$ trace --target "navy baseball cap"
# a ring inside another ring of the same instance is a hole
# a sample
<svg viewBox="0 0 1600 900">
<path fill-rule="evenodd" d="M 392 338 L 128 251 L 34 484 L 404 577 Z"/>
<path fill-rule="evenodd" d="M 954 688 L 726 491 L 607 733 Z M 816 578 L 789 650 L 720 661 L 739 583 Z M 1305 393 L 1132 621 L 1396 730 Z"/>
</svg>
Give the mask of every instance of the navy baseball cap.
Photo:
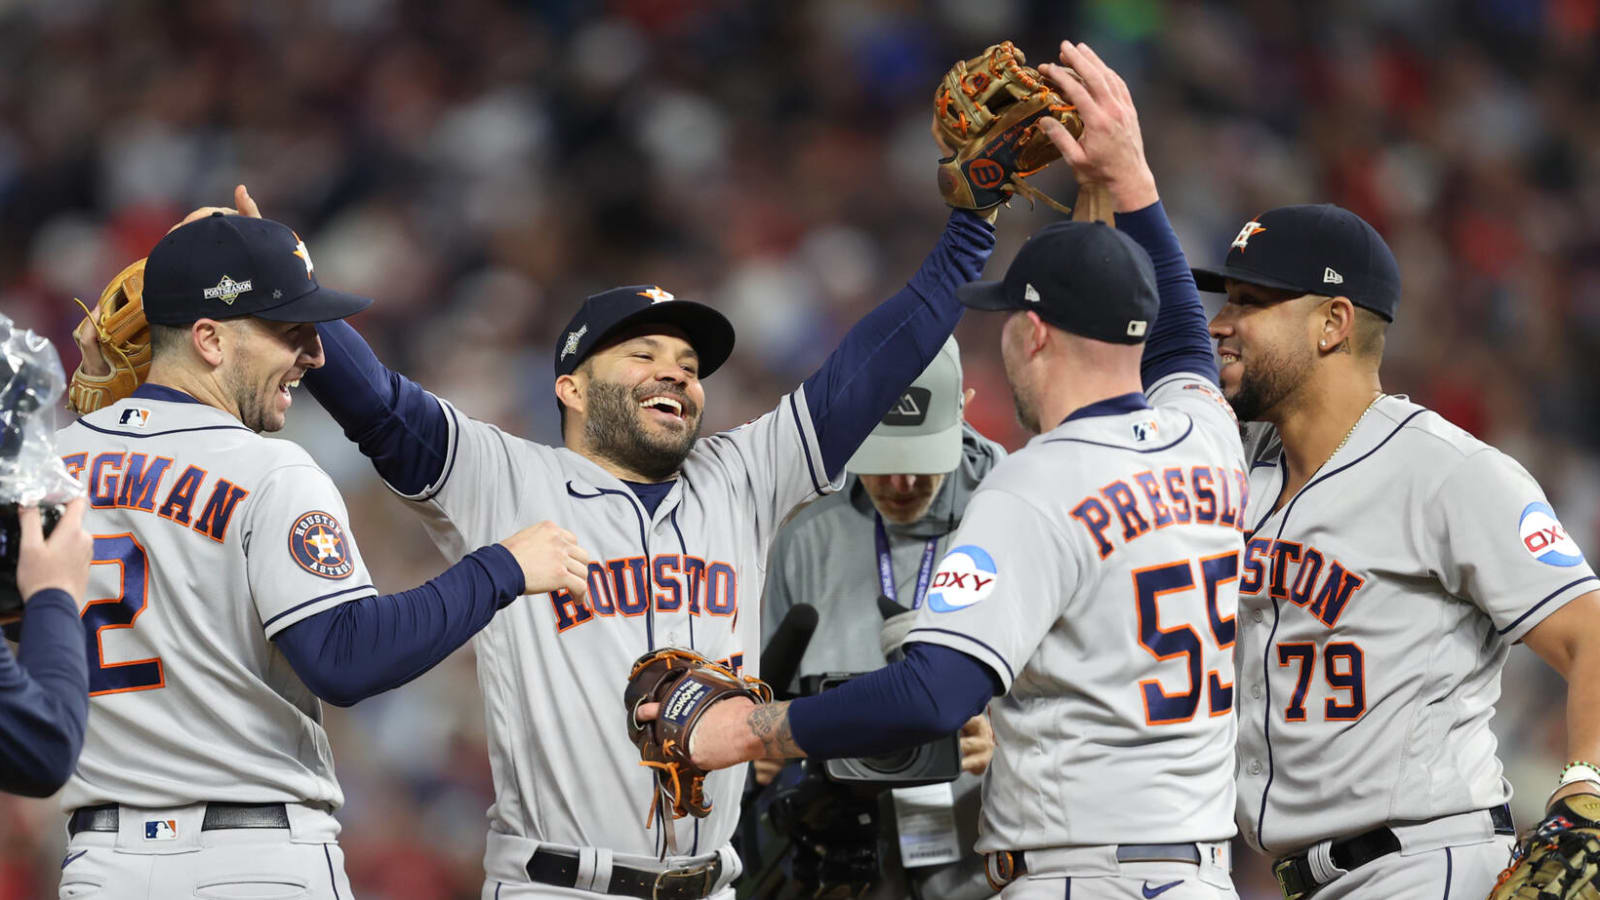
<svg viewBox="0 0 1600 900">
<path fill-rule="evenodd" d="M 1142 344 L 1154 324 L 1159 306 L 1153 266 L 1146 252 L 1128 236 L 1101 222 L 1066 221 L 1054 223 L 1034 234 L 1020 249 L 1001 280 L 971 283 L 957 288 L 957 298 L 968 308 L 988 310 L 1032 310 L 1044 321 L 1074 334 L 1106 342 L 1125 344 Z"/>
<path fill-rule="evenodd" d="M 1351 302 L 1392 322 L 1400 296 L 1400 272 L 1392 251 L 1374 228 L 1356 214 L 1333 204 L 1306 204 L 1275 208 L 1246 223 L 1231 243 L 1224 265 L 1215 269 L 1193 268 L 1196 285 L 1202 291 L 1223 293 L 1227 279 L 1306 294 L 1347 297 Z"/>
<path fill-rule="evenodd" d="M 323 288 L 313 275 L 313 264 L 303 241 L 290 228 L 278 222 L 218 212 L 180 227 L 164 236 L 147 257 L 142 301 L 148 322 L 165 325 L 186 325 L 202 318 L 221 319 L 251 316 L 281 322 L 320 322 L 344 318 L 370 306 L 372 299 Z"/>
<path fill-rule="evenodd" d="M 662 324 L 675 326 L 684 332 L 699 358 L 698 378 L 705 379 L 725 362 L 733 349 L 735 337 L 733 326 L 721 313 L 703 304 L 674 298 L 672 294 L 654 285 L 635 285 L 615 288 L 587 297 L 558 337 L 554 365 L 556 376 L 571 374 L 597 347 L 626 328 L 641 324 Z"/>
</svg>

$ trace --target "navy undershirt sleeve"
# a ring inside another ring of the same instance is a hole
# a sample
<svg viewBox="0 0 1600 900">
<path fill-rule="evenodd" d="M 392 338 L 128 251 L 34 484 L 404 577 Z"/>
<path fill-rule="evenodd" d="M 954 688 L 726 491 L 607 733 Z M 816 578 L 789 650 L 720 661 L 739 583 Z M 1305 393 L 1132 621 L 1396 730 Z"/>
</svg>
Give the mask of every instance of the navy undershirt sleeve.
<svg viewBox="0 0 1600 900">
<path fill-rule="evenodd" d="M 47 797 L 59 790 L 73 773 L 83 742 L 88 711 L 88 673 L 84 631 L 76 602 L 64 590 L 48 589 L 35 593 L 25 605 L 18 657 L 0 643 L 0 791 L 34 797 Z"/>
<path fill-rule="evenodd" d="M 994 228 L 979 215 L 959 210 L 952 213 L 941 239 L 905 287 L 874 309 L 853 326 L 819 369 L 804 381 L 805 395 L 829 480 L 837 478 L 844 465 L 914 379 L 928 366 L 958 323 L 963 308 L 954 294 L 957 287 L 977 279 L 996 242 Z"/>
<path fill-rule="evenodd" d="M 304 385 L 374 465 L 382 478 L 403 495 L 420 495 L 439 480 L 448 454 L 450 434 L 448 416 L 434 397 L 410 379 L 385 367 L 359 333 L 343 319 L 317 325 L 326 357 L 323 367 L 306 372 Z"/>
<path fill-rule="evenodd" d="M 1211 346 L 1206 316 L 1189 266 L 1161 203 L 1157 202 L 1134 212 L 1116 214 L 1116 227 L 1135 240 L 1150 256 L 1155 270 L 1160 304 L 1156 322 L 1147 338 L 1141 361 L 1142 382 L 1147 389 L 1163 378 L 1178 372 L 1190 372 L 1201 375 L 1216 384 L 1219 380 L 1218 367 Z"/>
<path fill-rule="evenodd" d="M 933 644 L 912 643 L 904 659 L 814 696 L 797 699 L 789 707 L 788 717 L 795 742 L 812 758 L 869 756 L 914 746 L 958 731 L 970 719 L 980 713 L 1001 689 L 989 667 L 960 651 Z"/>
<path fill-rule="evenodd" d="M 497 543 L 476 550 L 434 579 L 417 588 L 392 595 L 371 596 L 339 605 L 289 626 L 274 637 L 277 645 L 306 686 L 321 699 L 338 706 L 347 706 L 410 681 L 437 664 L 489 623 L 496 611 L 513 601 L 524 589 L 524 574 L 512 553 Z"/>
</svg>

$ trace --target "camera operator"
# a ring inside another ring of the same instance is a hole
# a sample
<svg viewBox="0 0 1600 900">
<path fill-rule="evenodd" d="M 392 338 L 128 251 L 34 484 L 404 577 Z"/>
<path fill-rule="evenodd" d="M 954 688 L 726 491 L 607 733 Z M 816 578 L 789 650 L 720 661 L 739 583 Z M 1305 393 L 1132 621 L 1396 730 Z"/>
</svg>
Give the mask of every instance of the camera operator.
<svg viewBox="0 0 1600 900">
<path fill-rule="evenodd" d="M 81 496 L 70 503 L 58 524 L 46 539 L 38 507 L 22 507 L 17 510 L 20 532 L 16 578 L 18 590 L 25 601 L 17 656 L 0 641 L 0 791 L 45 798 L 59 790 L 73 772 L 83 740 L 88 708 L 88 671 L 78 605 L 87 583 L 94 540 L 81 526 L 86 502 Z"/>
<path fill-rule="evenodd" d="M 972 392 L 963 392 L 959 348 L 952 337 L 845 466 L 852 476 L 845 488 L 802 509 L 777 535 L 769 564 L 763 602 L 764 643 L 770 643 L 777 626 L 796 603 L 810 603 L 817 609 L 817 625 L 796 676 L 872 671 L 882 666 L 915 617 L 909 612 L 885 622 L 875 599 L 880 595 L 909 610 L 919 606 L 948 538 L 955 532 L 973 488 L 1005 455 L 1005 450 L 963 423 L 963 409 Z M 961 900 L 993 896 L 983 875 L 983 860 L 971 850 L 976 837 L 981 778 L 993 751 L 993 733 L 982 715 L 968 722 L 960 737 L 962 775 L 953 785 L 954 818 L 961 858 L 955 863 L 904 869 L 897 854 L 878 854 L 883 876 L 867 896 L 876 900 L 897 900 L 911 894 L 931 900 Z M 763 760 L 753 764 L 757 784 L 770 784 L 782 763 Z"/>
</svg>

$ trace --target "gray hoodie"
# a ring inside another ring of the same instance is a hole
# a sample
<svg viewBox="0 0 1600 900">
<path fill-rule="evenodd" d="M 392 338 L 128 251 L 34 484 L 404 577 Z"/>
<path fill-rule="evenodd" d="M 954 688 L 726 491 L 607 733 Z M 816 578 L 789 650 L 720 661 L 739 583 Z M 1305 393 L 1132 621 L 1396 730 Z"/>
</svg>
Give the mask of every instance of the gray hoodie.
<svg viewBox="0 0 1600 900">
<path fill-rule="evenodd" d="M 873 505 L 856 475 L 840 490 L 805 507 L 780 529 L 769 557 L 763 604 L 763 647 L 788 611 L 795 603 L 811 603 L 819 614 L 819 625 L 802 660 L 800 674 L 867 672 L 886 665 L 878 637 L 883 621 L 875 600 L 881 592 L 877 569 Z M 910 607 L 928 538 L 937 538 L 935 564 L 942 557 L 980 480 L 1006 456 L 1006 449 L 964 424 L 961 466 L 947 477 L 926 514 L 916 522 L 903 526 L 885 523 L 890 542 L 898 599 L 902 606 Z M 917 871 L 923 880 L 921 895 L 929 900 L 961 900 L 992 895 L 982 874 L 982 859 L 971 849 L 975 840 L 981 778 L 963 774 L 955 784 L 958 831 L 964 856 L 959 864 Z M 890 866 L 889 876 L 867 899 L 905 897 L 907 893 L 897 866 Z"/>
</svg>

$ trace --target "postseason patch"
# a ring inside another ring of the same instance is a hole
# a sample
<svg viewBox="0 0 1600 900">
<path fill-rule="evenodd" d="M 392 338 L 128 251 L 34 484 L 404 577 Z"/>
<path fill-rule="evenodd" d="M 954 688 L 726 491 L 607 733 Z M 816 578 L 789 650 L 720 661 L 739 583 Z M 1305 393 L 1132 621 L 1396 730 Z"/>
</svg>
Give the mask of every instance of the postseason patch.
<svg viewBox="0 0 1600 900">
<path fill-rule="evenodd" d="M 326 512 L 312 511 L 303 515 L 294 523 L 289 536 L 289 550 L 296 563 L 308 572 L 332 580 L 344 579 L 352 573 L 353 566 L 347 540 L 337 519 Z"/>
<path fill-rule="evenodd" d="M 1582 551 L 1571 538 L 1557 520 L 1553 509 L 1546 503 L 1537 501 L 1528 504 L 1523 510 L 1519 519 L 1519 537 L 1526 550 L 1537 560 L 1548 565 L 1564 567 L 1576 566 L 1584 562 Z"/>
<path fill-rule="evenodd" d="M 975 545 L 963 545 L 951 549 L 944 558 L 930 585 L 927 603 L 934 612 L 952 612 L 975 604 L 991 594 L 997 579 L 997 569 L 992 557 L 983 549 Z"/>
</svg>

